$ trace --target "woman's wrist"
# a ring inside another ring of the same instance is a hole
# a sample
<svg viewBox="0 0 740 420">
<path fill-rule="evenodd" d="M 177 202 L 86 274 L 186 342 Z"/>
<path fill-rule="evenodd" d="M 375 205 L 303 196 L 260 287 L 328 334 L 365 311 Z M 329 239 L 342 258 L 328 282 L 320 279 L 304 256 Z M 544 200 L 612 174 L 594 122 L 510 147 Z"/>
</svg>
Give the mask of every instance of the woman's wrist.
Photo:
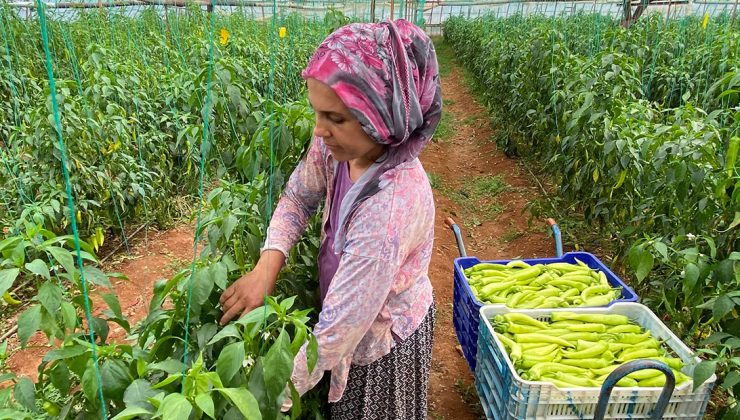
<svg viewBox="0 0 740 420">
<path fill-rule="evenodd" d="M 270 293 L 273 290 L 280 271 L 285 263 L 285 256 L 281 251 L 277 250 L 268 249 L 263 251 L 253 271 L 259 276 L 259 280 L 268 283 L 264 285 L 269 288 Z"/>
</svg>

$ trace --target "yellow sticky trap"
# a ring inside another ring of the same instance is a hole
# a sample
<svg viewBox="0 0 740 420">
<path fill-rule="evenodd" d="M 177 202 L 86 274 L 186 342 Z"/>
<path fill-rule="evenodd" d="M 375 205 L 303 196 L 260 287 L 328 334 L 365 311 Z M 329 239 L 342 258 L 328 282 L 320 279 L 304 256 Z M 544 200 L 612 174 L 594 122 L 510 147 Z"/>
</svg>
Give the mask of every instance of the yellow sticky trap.
<svg viewBox="0 0 740 420">
<path fill-rule="evenodd" d="M 227 30 L 225 28 L 221 28 L 219 35 L 219 41 L 222 46 L 227 44 L 229 38 L 229 34 Z"/>
<path fill-rule="evenodd" d="M 704 15 L 704 18 L 702 24 L 702 28 L 705 30 L 708 24 L 709 17 L 709 13 L 707 11 Z"/>
<path fill-rule="evenodd" d="M 287 31 L 286 27 L 280 27 L 279 30 L 279 37 L 281 38 L 285 38 Z"/>
</svg>

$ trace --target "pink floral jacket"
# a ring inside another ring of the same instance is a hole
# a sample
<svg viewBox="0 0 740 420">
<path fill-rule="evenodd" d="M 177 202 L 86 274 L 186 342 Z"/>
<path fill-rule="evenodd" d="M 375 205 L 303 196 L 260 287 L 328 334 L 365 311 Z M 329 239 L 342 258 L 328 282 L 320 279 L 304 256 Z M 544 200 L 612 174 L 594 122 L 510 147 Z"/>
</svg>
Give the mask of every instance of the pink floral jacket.
<svg viewBox="0 0 740 420">
<path fill-rule="evenodd" d="M 347 227 L 346 240 L 337 271 L 328 290 L 314 333 L 318 342 L 318 362 L 313 372 L 308 373 L 305 345 L 296 358 L 292 378 L 300 395 L 314 387 L 326 371 L 331 371 L 330 403 L 341 400 L 351 364 L 366 365 L 389 353 L 395 343 L 393 334 L 402 339 L 409 337 L 425 317 L 432 303 L 432 287 L 427 274 L 432 251 L 435 210 L 431 188 L 426 174 L 419 160 L 415 159 L 386 172 L 380 179 L 380 191 L 360 205 Z M 265 248 L 279 250 L 286 255 L 303 233 L 310 217 L 325 198 L 324 225 L 328 216 L 332 194 L 335 162 L 321 138 L 314 138 L 306 157 L 292 174 L 271 221 Z"/>
</svg>

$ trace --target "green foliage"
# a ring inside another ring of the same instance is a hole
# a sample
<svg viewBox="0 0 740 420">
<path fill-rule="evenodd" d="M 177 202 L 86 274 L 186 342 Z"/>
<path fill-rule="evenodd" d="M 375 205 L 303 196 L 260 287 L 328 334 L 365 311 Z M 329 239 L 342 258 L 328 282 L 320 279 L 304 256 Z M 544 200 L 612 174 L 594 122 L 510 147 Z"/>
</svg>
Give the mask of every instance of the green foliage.
<svg viewBox="0 0 740 420">
<path fill-rule="evenodd" d="M 582 212 L 585 222 L 604 238 L 614 238 L 613 247 L 634 276 L 638 295 L 690 345 L 701 348 L 707 359 L 697 371 L 696 379 L 707 379 L 716 368 L 721 384 L 731 395 L 727 410 L 738 410 L 737 363 L 740 350 L 738 315 L 740 277 L 738 226 L 740 219 L 740 174 L 738 167 L 740 116 L 738 101 L 740 40 L 738 22 L 725 16 L 716 19 L 704 30 L 698 18 L 666 20 L 659 15 L 646 16 L 629 29 L 622 28 L 616 20 L 598 15 L 576 15 L 558 18 L 533 17 L 450 19 L 445 25 L 445 38 L 475 77 L 498 131 L 498 143 L 509 155 L 521 155 L 541 161 L 559 189 L 558 202 Z"/>
</svg>

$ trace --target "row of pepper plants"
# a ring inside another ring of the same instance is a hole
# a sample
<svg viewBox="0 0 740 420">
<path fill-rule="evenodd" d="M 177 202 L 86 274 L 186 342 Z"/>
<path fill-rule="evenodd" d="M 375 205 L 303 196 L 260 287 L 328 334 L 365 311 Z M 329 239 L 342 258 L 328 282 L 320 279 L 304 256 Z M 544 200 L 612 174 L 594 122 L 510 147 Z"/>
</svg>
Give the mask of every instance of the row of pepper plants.
<svg viewBox="0 0 740 420">
<path fill-rule="evenodd" d="M 49 37 L 71 181 L 78 211 L 69 215 L 63 184 L 61 154 L 56 144 L 39 24 L 19 17 L 8 8 L 0 9 L 5 45 L 0 46 L 0 197 L 4 205 L 0 209 L 0 295 L 5 295 L 4 313 L 18 301 L 8 293 L 20 281 L 32 281 L 36 291 L 17 318 L 18 336 L 22 346 L 40 331 L 53 348 L 44 356 L 36 378 L 18 377 L 2 364 L 10 350 L 5 342 L 0 345 L 0 418 L 197 418 L 321 418 L 322 398 L 315 393 L 300 400 L 289 382 L 293 358 L 302 345 L 308 345 L 310 363 L 315 363 L 316 344 L 310 332 L 317 304 L 316 261 L 318 246 L 318 220 L 313 221 L 308 232 L 292 252 L 275 293 L 263 307 L 223 327 L 219 325 L 218 299 L 228 284 L 254 267 L 269 217 L 288 176 L 306 150 L 311 134 L 313 118 L 299 72 L 316 46 L 333 27 L 346 21 L 333 14 L 324 23 L 281 14 L 279 34 L 271 22 L 257 22 L 241 12 L 216 16 L 216 33 L 210 33 L 210 15 L 194 6 L 165 16 L 147 8 L 128 16 L 103 9 L 49 21 Z M 105 236 L 124 234 L 120 227 L 145 223 L 168 226 L 185 211 L 176 204 L 185 200 L 204 208 L 198 235 L 203 245 L 194 265 L 156 283 L 146 319 L 134 326 L 125 317 L 109 279 L 123 275 L 101 271 L 97 254 Z M 207 150 L 201 150 L 210 42 L 215 44 Z M 74 216 L 81 227 L 83 268 L 77 267 L 69 220 Z M 113 326 L 124 329 L 128 339 L 118 342 L 107 339 Z M 202 203 L 197 200 L 201 167 L 205 168 L 206 190 Z M 291 393 L 294 403 L 291 413 L 283 414 L 278 409 Z M 93 290 L 87 303 L 82 292 L 81 273 Z M 93 316 L 88 323 L 84 310 L 89 304 Z"/>
<path fill-rule="evenodd" d="M 696 369 L 699 383 L 717 371 L 721 388 L 730 396 L 720 414 L 737 415 L 740 392 L 740 242 L 737 227 L 740 223 L 740 170 L 737 165 L 740 142 L 740 25 L 728 17 L 706 20 L 694 17 L 668 20 L 658 15 L 646 16 L 628 30 L 609 17 L 585 14 L 561 17 L 515 16 L 508 18 L 449 19 L 444 26 L 444 39 L 453 46 L 477 83 L 497 131 L 496 142 L 509 154 L 537 161 L 558 189 L 557 205 L 564 215 L 574 209 L 583 215 L 583 222 L 615 252 L 615 262 L 630 275 L 641 299 L 705 359 Z"/>
</svg>

